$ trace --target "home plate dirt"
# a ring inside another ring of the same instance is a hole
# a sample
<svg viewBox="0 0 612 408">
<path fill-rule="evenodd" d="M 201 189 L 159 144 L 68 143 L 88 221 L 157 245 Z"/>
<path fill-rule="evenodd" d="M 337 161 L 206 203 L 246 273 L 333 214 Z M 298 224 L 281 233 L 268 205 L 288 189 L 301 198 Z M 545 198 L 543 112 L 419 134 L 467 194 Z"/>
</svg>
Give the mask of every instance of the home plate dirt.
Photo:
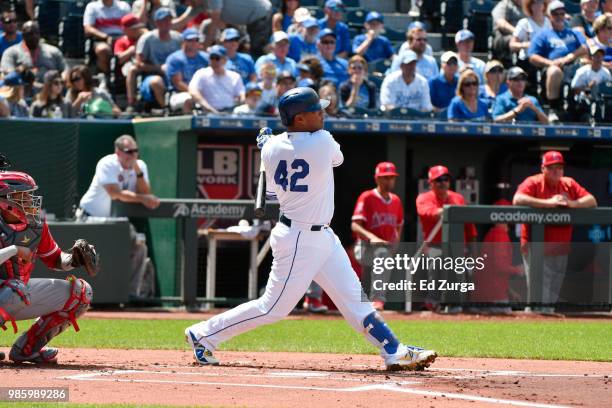
<svg viewBox="0 0 612 408">
<path fill-rule="evenodd" d="M 215 367 L 194 366 L 191 351 L 83 349 L 62 349 L 59 365 L 40 367 L 28 365 L 16 366 L 6 361 L 0 363 L 0 375 L 3 387 L 69 387 L 70 402 L 93 403 L 120 403 L 268 407 L 316 406 L 321 407 L 374 407 L 384 402 L 385 407 L 468 407 L 491 406 L 554 407 L 565 406 L 600 407 L 612 401 L 612 363 L 489 359 L 440 358 L 427 371 L 391 373 L 383 371 L 378 356 L 292 353 L 216 352 L 223 364 Z"/>
</svg>

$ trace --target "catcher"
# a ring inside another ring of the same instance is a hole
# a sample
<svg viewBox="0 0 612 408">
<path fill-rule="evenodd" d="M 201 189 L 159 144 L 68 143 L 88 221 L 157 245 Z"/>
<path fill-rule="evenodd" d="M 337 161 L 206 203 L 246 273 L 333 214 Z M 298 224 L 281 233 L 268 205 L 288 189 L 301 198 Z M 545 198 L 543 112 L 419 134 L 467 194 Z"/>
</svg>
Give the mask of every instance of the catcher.
<svg viewBox="0 0 612 408">
<path fill-rule="evenodd" d="M 29 362 L 37 364 L 44 363 L 56 363 L 58 350 L 54 348 L 43 348 L 48 342 L 72 324 L 76 332 L 79 330 L 76 319 L 85 313 L 92 299 L 92 289 L 88 283 L 71 275 L 65 280 L 55 279 L 30 279 L 35 259 L 39 258 L 51 269 L 65 271 L 69 271 L 77 267 L 84 267 L 90 276 L 95 276 L 99 269 L 99 259 L 94 247 L 80 238 L 68 252 L 63 252 L 51 236 L 45 219 L 41 219 L 42 196 L 32 195 L 38 187 L 32 177 L 25 173 L 0 170 L 0 326 L 5 330 L 8 323 L 17 334 L 16 321 L 39 317 L 28 331 L 19 336 L 10 351 L 9 358 L 16 363 Z M 4 358 L 4 354 L 0 352 L 0 359 Z"/>
</svg>

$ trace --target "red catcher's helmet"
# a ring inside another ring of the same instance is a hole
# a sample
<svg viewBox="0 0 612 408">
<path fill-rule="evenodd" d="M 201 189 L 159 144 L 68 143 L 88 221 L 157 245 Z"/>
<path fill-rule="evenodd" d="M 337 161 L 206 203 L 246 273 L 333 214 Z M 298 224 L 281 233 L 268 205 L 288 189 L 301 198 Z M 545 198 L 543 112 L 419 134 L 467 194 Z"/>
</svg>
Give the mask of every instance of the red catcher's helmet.
<svg viewBox="0 0 612 408">
<path fill-rule="evenodd" d="M 42 196 L 36 196 L 31 193 L 39 188 L 33 178 L 27 174 L 22 172 L 4 172 L 0 171 L 0 209 L 8 212 L 20 219 L 23 223 L 34 224 L 39 224 L 41 221 L 41 216 Z"/>
</svg>

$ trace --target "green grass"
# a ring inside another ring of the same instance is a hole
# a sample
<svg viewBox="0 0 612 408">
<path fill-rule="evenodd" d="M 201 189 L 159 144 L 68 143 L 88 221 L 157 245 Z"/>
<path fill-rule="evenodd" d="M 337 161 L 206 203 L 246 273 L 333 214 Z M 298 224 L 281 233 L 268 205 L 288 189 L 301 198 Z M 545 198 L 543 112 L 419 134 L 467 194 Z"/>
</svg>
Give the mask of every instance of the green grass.
<svg viewBox="0 0 612 408">
<path fill-rule="evenodd" d="M 599 321 L 588 322 L 578 321 L 531 322 L 477 321 L 388 321 L 399 338 L 407 343 L 435 349 L 443 356 L 466 357 L 489 357 L 531 359 L 573 360 L 612 361 L 612 323 Z M 247 351 L 287 351 L 352 354 L 375 354 L 377 350 L 356 333 L 343 320 L 285 320 L 272 325 L 264 326 L 239 336 L 221 346 L 220 350 Z M 183 320 L 120 320 L 86 319 L 79 322 L 82 331 L 76 334 L 71 328 L 52 341 L 53 345 L 63 347 L 86 347 L 140 349 L 186 349 L 182 330 L 195 321 Z M 5 332 L 0 335 L 0 346 L 9 346 L 15 337 Z M 27 329 L 29 322 L 19 322 L 21 330 Z"/>
</svg>

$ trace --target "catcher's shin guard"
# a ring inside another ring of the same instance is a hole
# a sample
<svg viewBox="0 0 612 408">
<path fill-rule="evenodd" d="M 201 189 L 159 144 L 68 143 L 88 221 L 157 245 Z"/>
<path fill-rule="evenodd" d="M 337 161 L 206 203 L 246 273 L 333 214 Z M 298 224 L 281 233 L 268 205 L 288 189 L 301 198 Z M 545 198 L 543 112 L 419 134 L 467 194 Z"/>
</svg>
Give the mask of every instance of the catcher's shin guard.
<svg viewBox="0 0 612 408">
<path fill-rule="evenodd" d="M 72 276 L 67 278 L 71 283 L 70 296 L 62 309 L 39 318 L 29 330 L 18 338 L 10 351 L 9 358 L 16 362 L 22 362 L 27 361 L 37 363 L 49 362 L 54 360 L 57 353 L 57 349 L 43 349 L 43 347 L 53 338 L 64 331 L 71 323 L 76 331 L 80 331 L 75 319 L 85 313 L 89 306 L 93 297 L 90 285 L 85 281 Z"/>
</svg>

